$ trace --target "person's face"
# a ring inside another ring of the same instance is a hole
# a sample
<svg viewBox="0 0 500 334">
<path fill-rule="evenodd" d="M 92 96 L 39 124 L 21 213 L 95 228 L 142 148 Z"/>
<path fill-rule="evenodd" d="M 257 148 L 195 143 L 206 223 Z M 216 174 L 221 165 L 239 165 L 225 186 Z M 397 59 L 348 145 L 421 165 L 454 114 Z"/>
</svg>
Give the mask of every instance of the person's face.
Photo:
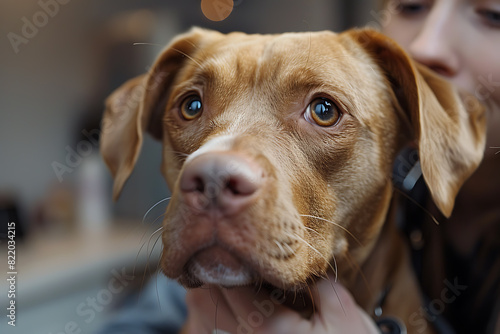
<svg viewBox="0 0 500 334">
<path fill-rule="evenodd" d="M 385 10 L 386 21 L 381 23 L 385 34 L 391 37 L 404 47 L 416 60 L 428 66 L 460 87 L 472 93 L 480 100 L 486 103 L 495 102 L 500 106 L 500 0 L 389 0 Z"/>
</svg>

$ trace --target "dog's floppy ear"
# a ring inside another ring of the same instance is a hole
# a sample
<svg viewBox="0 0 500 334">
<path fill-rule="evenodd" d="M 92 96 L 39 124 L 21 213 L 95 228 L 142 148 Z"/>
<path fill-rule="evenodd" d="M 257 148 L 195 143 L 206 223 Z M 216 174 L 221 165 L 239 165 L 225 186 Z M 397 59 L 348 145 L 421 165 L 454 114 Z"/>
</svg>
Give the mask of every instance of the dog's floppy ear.
<svg viewBox="0 0 500 334">
<path fill-rule="evenodd" d="M 171 86 L 179 69 L 187 62 L 192 60 L 194 55 L 201 47 L 204 42 L 220 35 L 217 32 L 194 28 L 188 32 L 175 38 L 161 53 L 149 72 L 128 81 L 113 92 L 107 100 L 101 128 L 100 150 L 104 160 L 109 168 L 114 179 L 113 194 L 113 200 L 117 199 L 124 184 L 130 175 L 137 160 L 142 144 L 144 131 L 148 131 L 155 139 L 162 139 L 162 127 L 161 120 L 170 91 Z"/>
<path fill-rule="evenodd" d="M 485 141 L 486 124 L 483 106 L 471 95 L 461 94 L 449 83 L 425 67 L 414 62 L 394 41 L 371 29 L 361 29 L 350 32 L 351 36 L 365 49 L 383 70 L 392 87 L 396 101 L 395 105 L 405 122 L 410 122 L 413 133 L 413 138 L 417 141 L 422 172 L 434 201 L 443 214 L 448 217 L 451 215 L 455 198 L 461 186 L 477 167 L 483 157 Z"/>
</svg>

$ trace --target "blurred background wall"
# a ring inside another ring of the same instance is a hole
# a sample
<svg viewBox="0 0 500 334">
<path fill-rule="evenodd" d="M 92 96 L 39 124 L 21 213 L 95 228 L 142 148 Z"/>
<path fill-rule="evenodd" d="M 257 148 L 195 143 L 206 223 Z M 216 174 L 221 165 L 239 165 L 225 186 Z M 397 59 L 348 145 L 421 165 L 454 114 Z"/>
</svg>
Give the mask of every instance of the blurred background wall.
<svg viewBox="0 0 500 334">
<path fill-rule="evenodd" d="M 78 142 L 87 138 L 80 132 L 98 130 L 104 97 L 127 79 L 144 72 L 161 49 L 174 35 L 196 25 L 226 32 L 237 30 L 252 33 L 273 33 L 289 31 L 320 30 L 327 29 L 337 31 L 366 22 L 370 17 L 371 1 L 363 0 L 336 1 L 332 0 L 237 0 L 230 16 L 222 22 L 213 22 L 205 18 L 200 8 L 200 1 L 148 0 L 137 1 L 129 0 L 61 0 L 57 8 L 48 0 L 2 0 L 0 14 L 1 41 L 0 46 L 0 194 L 15 199 L 21 220 L 27 232 L 36 216 L 36 210 L 51 192 L 62 186 L 72 187 L 83 164 L 69 152 L 76 151 Z M 156 179 L 159 167 L 158 145 L 148 141 L 136 173 L 132 177 L 115 209 L 117 214 L 132 217 L 139 217 L 153 200 L 160 198 L 165 191 L 163 183 Z M 64 162 L 69 154 L 77 166 L 73 168 Z M 154 43 L 159 45 L 133 45 L 134 42 Z M 97 145 L 91 148 L 97 153 Z M 61 175 L 59 180 L 55 168 Z M 41 11 L 50 13 L 44 16 Z"/>
<path fill-rule="evenodd" d="M 338 31 L 376 19 L 373 10 L 375 0 L 237 0 L 229 17 L 219 22 L 208 20 L 202 12 L 198 0 L 2 0 L 0 5 L 0 226 L 4 239 L 7 221 L 15 221 L 19 248 L 17 262 L 25 268 L 19 275 L 19 297 L 26 312 L 39 321 L 36 325 L 42 334 L 60 328 L 65 315 L 54 318 L 41 316 L 40 304 L 57 313 L 66 302 L 72 310 L 79 299 L 89 295 L 116 268 L 134 262 L 119 256 L 123 241 L 117 240 L 116 255 L 100 266 L 95 265 L 98 255 L 108 251 L 104 244 L 100 249 L 99 242 L 110 244 L 109 239 L 96 237 L 100 233 L 121 224 L 134 227 L 153 204 L 168 196 L 168 190 L 160 174 L 161 146 L 147 136 L 137 167 L 116 204 L 110 202 L 111 179 L 98 154 L 99 125 L 105 97 L 127 79 L 145 72 L 161 49 L 172 37 L 194 25 L 227 32 L 236 30 L 251 33 L 276 33 L 290 31 L 329 30 Z M 148 222 L 159 216 L 166 206 L 164 202 L 151 217 Z M 96 283 L 91 288 L 89 272 L 102 273 L 94 275 Z M 84 258 L 77 246 L 89 252 Z M 139 249 L 131 247 L 130 254 L 137 255 Z M 85 277 L 82 268 L 91 268 Z M 54 245 L 53 249 L 47 249 L 47 244 Z M 82 296 L 74 297 L 77 290 Z M 4 299 L 3 285 L 0 294 Z"/>
</svg>

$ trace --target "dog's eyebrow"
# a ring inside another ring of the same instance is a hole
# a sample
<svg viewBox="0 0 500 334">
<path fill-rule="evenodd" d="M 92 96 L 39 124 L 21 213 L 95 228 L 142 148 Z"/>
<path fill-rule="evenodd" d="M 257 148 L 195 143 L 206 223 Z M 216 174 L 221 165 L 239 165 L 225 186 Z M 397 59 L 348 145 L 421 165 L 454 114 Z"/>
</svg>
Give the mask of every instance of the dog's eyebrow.
<svg viewBox="0 0 500 334">
<path fill-rule="evenodd" d="M 197 66 L 190 78 L 185 82 L 186 85 L 191 86 L 204 86 L 211 83 L 212 82 L 217 79 L 217 76 L 220 75 L 215 69 L 210 66 L 200 66 L 202 67 Z"/>
<path fill-rule="evenodd" d="M 344 110 L 346 112 L 355 116 L 358 105 L 357 101 L 359 96 L 356 90 L 349 82 L 348 80 L 335 79 L 327 80 L 324 75 L 316 74 L 310 69 L 303 68 L 287 74 L 283 80 L 287 83 L 286 89 L 291 92 L 298 92 L 302 94 L 306 92 L 310 95 L 319 95 L 326 94 L 335 100 Z M 310 74 L 304 75 L 307 71 Z"/>
<path fill-rule="evenodd" d="M 193 87 L 197 87 L 202 88 L 208 83 L 215 78 L 215 74 L 213 70 L 205 66 L 201 67 L 197 65 L 200 63 L 192 64 L 195 68 L 191 68 L 190 73 L 191 72 L 187 79 L 185 79 L 177 84 L 173 89 L 172 92 L 175 96 L 177 94 L 176 92 L 191 90 Z"/>
</svg>

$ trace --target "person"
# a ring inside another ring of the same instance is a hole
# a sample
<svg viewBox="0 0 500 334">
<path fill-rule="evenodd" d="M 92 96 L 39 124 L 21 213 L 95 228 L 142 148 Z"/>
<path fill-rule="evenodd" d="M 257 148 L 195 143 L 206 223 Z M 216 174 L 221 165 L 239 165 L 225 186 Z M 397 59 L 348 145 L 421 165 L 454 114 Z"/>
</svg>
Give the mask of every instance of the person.
<svg viewBox="0 0 500 334">
<path fill-rule="evenodd" d="M 262 291 L 256 292 L 253 288 L 247 287 L 228 289 L 220 289 L 214 286 L 189 290 L 187 293 L 177 282 L 169 279 L 159 273 L 151 278 L 143 289 L 130 296 L 111 319 L 97 330 L 95 334 L 178 334 L 183 329 L 183 334 L 243 334 L 258 333 L 281 334 L 302 334 L 306 333 L 323 334 L 343 334 L 347 333 L 366 334 L 380 333 L 374 322 L 356 303 L 348 291 L 332 277 L 330 280 L 322 280 L 317 284 L 314 299 L 318 301 L 318 310 L 310 320 L 306 320 L 298 313 L 278 303 L 270 302 L 269 294 Z M 256 312 L 254 301 L 259 303 L 260 311 Z"/>
<path fill-rule="evenodd" d="M 427 312 L 426 316 L 441 333 L 500 333 L 500 130 L 500 38 L 500 0 L 385 0 L 383 4 L 385 19 L 381 24 L 385 33 L 406 49 L 415 60 L 427 66 L 463 90 L 470 92 L 487 107 L 487 136 L 483 162 L 476 171 L 463 186 L 456 199 L 454 211 L 448 220 L 440 216 L 428 197 L 422 179 L 408 194 L 413 199 L 405 204 L 405 225 L 410 238 L 417 241 L 412 244 L 414 265 L 427 301 L 424 307 Z M 443 293 L 448 287 L 450 282 L 457 282 L 462 289 L 452 299 L 443 298 Z M 430 214 L 422 210 L 419 205 L 425 206 Z M 434 223 L 431 217 L 436 217 L 440 225 Z"/>
<path fill-rule="evenodd" d="M 433 324 L 439 333 L 500 333 L 500 153 L 500 109 L 500 0 L 387 0 L 383 2 L 385 20 L 381 24 L 384 32 L 403 46 L 415 60 L 427 66 L 459 87 L 473 94 L 488 107 L 488 132 L 484 161 L 458 194 L 453 215 L 445 220 L 429 200 L 421 179 L 407 195 L 418 199 L 417 208 L 411 206 L 414 199 L 403 205 L 403 218 L 419 217 L 403 228 L 409 233 L 409 243 L 414 249 L 413 258 L 427 303 L 422 309 L 426 311 L 425 317 Z M 286 334 L 354 333 L 359 334 L 380 333 L 380 329 L 356 303 L 348 291 L 333 279 L 318 282 L 315 294 L 321 297 L 315 314 L 309 319 L 302 318 L 298 313 L 279 304 L 266 304 L 259 317 L 255 312 L 255 301 L 265 300 L 269 295 L 249 288 L 222 290 L 215 287 L 187 291 L 187 318 L 185 324 L 187 333 L 257 333 L 257 327 L 248 328 L 248 321 L 258 322 L 258 334 Z M 443 292 L 452 281 L 461 287 L 452 298 L 443 298 Z M 169 281 L 170 290 L 177 291 L 181 288 Z M 102 333 L 113 333 L 112 326 L 108 326 Z M 168 298 L 168 292 L 162 295 L 154 294 L 158 298 Z M 438 227 L 433 221 L 434 217 L 441 223 Z M 143 333 L 158 333 L 143 329 Z M 416 209 L 419 214 L 412 216 Z"/>
</svg>

